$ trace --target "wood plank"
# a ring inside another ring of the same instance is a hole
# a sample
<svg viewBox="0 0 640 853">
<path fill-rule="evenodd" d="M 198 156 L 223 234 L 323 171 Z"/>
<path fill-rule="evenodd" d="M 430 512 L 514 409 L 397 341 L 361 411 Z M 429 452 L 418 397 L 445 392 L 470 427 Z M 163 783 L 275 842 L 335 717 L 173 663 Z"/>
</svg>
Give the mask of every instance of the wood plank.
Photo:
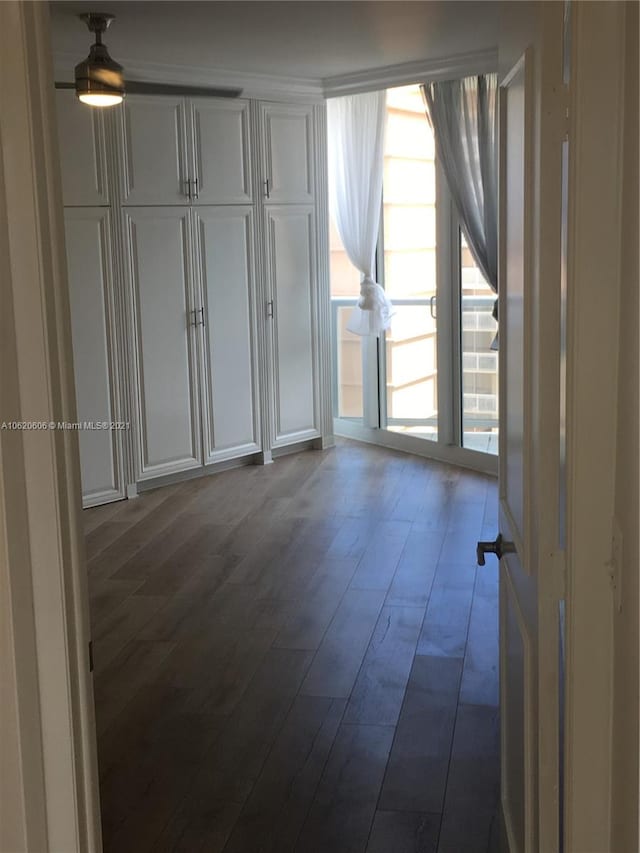
<svg viewBox="0 0 640 853">
<path fill-rule="evenodd" d="M 386 598 L 386 604 L 426 607 L 431 591 L 444 535 L 441 531 L 418 529 L 413 525 L 409 533 L 395 574 Z"/>
<path fill-rule="evenodd" d="M 460 702 L 466 704 L 486 705 L 496 707 L 499 703 L 499 674 L 498 670 L 499 648 L 498 602 L 496 592 L 480 592 L 477 588 L 473 597 L 460 695 Z"/>
<path fill-rule="evenodd" d="M 135 557 L 147 543 L 152 542 L 166 526 L 176 521 L 196 500 L 206 487 L 202 481 L 193 481 L 181 485 L 180 489 L 173 492 L 158 504 L 153 511 L 137 520 L 118 538 L 88 561 L 88 569 L 90 577 L 112 577 L 127 560 Z M 136 507 L 150 505 L 142 497 L 126 503 L 133 505 L 132 512 L 137 517 Z"/>
<path fill-rule="evenodd" d="M 378 807 L 383 810 L 391 810 L 442 813 L 449 761 L 453 736 L 462 660 L 443 657 L 415 657 L 386 773 Z"/>
<path fill-rule="evenodd" d="M 424 615 L 424 608 L 384 606 L 382 610 L 345 713 L 345 723 L 389 725 L 396 726 L 413 662 L 416 646 Z"/>
<path fill-rule="evenodd" d="M 411 528 L 410 522 L 402 521 L 384 521 L 377 525 L 353 577 L 351 585 L 353 589 L 375 589 L 387 591 L 392 581 Z"/>
<path fill-rule="evenodd" d="M 268 652 L 243 695 L 222 735 L 207 760 L 203 776 L 197 783 L 207 788 L 212 796 L 244 800 L 261 772 L 263 764 L 286 717 L 310 662 L 312 655 L 308 651 L 273 649 Z"/>
<path fill-rule="evenodd" d="M 231 528 L 227 525 L 196 520 L 190 531 L 190 535 L 180 543 L 174 553 L 166 553 L 151 567 L 151 571 L 138 587 L 137 594 L 146 595 L 173 595 L 192 592 L 201 593 L 202 588 L 199 583 L 202 575 L 210 577 L 212 572 L 226 565 L 223 555 L 223 544 Z M 215 577 L 222 579 L 222 574 L 218 573 Z M 145 557 L 140 553 L 140 561 Z"/>
<path fill-rule="evenodd" d="M 497 709 L 479 706 L 459 705 L 439 845 L 439 853 L 458 853 L 462 850 L 472 853 L 484 853 L 488 850 L 499 801 L 500 766 L 499 757 L 499 722 Z"/>
<path fill-rule="evenodd" d="M 372 519 L 354 518 L 345 518 L 343 523 L 327 551 L 327 556 L 333 558 L 356 558 L 360 561 L 369 543 L 375 527 L 375 523 Z"/>
<path fill-rule="evenodd" d="M 440 813 L 435 815 L 410 812 L 377 811 L 375 816 L 369 841 L 365 853 L 437 853 L 438 839 L 441 817 Z M 462 853 L 462 849 L 457 853 Z"/>
<path fill-rule="evenodd" d="M 244 806 L 224 853 L 244 853 L 251 850 L 259 850 L 263 853 L 290 853 L 294 847 L 312 801 L 344 712 L 345 700 L 300 696 L 295 701 L 252 792 Z"/>
<path fill-rule="evenodd" d="M 276 639 L 274 646 L 282 648 L 317 649 L 323 638 L 349 585 L 357 564 L 357 559 L 339 558 L 327 558 L 320 563 L 306 592 L 304 598 L 296 608 Z"/>
<path fill-rule="evenodd" d="M 343 724 L 340 728 L 307 818 L 295 848 L 296 853 L 352 853 L 365 850 L 393 737 L 393 727 Z"/>
<path fill-rule="evenodd" d="M 96 673 L 104 669 L 116 656 L 136 635 L 146 623 L 166 602 L 166 598 L 162 596 L 130 596 L 126 598 L 103 619 L 93 634 L 93 656 Z"/>
<path fill-rule="evenodd" d="M 416 654 L 431 656 L 436 655 L 463 658 L 465 653 L 475 574 L 475 567 L 470 567 L 466 564 L 452 564 L 441 561 L 438 566 Z"/>
<path fill-rule="evenodd" d="M 322 641 L 301 689 L 301 694 L 342 698 L 348 698 L 355 682 L 384 600 L 385 591 L 373 590 L 358 590 L 348 589 Z"/>
</svg>

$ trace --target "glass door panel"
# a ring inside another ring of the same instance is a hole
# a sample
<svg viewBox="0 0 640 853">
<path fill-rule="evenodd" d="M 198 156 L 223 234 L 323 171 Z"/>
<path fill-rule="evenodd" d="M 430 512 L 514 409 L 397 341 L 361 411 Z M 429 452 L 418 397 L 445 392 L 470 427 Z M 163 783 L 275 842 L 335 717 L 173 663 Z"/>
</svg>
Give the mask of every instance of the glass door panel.
<svg viewBox="0 0 640 853">
<path fill-rule="evenodd" d="M 386 399 L 383 406 L 387 429 L 408 433 L 435 441 L 438 437 L 436 290 L 436 185 L 435 148 L 432 130 L 428 122 L 419 85 L 387 90 L 387 128 L 385 142 L 383 192 L 383 230 L 384 286 L 394 305 L 395 312 L 390 331 L 386 333 L 384 350 L 386 385 Z"/>
<path fill-rule="evenodd" d="M 475 262 L 462 232 L 460 230 L 460 273 L 462 397 L 462 443 L 465 448 L 498 455 L 498 351 L 492 347 L 497 331 L 497 325 L 492 315 L 496 295 L 489 286 Z"/>
</svg>

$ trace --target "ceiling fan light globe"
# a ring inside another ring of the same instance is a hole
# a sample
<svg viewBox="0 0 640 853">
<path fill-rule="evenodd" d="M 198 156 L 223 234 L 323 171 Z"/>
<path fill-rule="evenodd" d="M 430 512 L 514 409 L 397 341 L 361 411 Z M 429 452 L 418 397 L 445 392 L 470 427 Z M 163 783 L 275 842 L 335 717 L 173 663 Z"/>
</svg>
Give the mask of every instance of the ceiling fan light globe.
<svg viewBox="0 0 640 853">
<path fill-rule="evenodd" d="M 81 102 L 94 107 L 107 107 L 116 105 L 123 102 L 124 96 L 121 94 L 93 93 L 77 93 L 77 97 Z"/>
</svg>

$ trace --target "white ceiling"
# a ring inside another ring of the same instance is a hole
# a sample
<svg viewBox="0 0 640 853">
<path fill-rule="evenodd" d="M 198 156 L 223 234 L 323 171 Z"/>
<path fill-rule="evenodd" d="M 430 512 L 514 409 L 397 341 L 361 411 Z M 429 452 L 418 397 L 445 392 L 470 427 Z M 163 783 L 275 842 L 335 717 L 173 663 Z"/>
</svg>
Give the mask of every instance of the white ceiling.
<svg viewBox="0 0 640 853">
<path fill-rule="evenodd" d="M 76 56 L 78 62 L 87 54 L 91 36 L 76 14 L 88 11 L 109 11 L 117 16 L 105 39 L 113 58 L 125 64 L 131 61 L 221 69 L 276 76 L 321 79 L 415 61 L 445 59 L 466 53 L 497 47 L 498 2 L 451 0 L 372 2 L 293 0 L 286 2 L 241 2 L 234 0 L 223 2 L 174 2 L 91 2 L 52 0 L 51 5 L 53 52 Z"/>
</svg>

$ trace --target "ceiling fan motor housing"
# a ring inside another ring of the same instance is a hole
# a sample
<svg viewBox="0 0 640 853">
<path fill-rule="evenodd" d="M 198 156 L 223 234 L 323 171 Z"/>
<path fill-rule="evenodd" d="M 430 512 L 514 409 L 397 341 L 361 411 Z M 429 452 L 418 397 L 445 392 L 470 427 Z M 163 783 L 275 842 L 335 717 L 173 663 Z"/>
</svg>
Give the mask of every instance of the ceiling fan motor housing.
<svg viewBox="0 0 640 853">
<path fill-rule="evenodd" d="M 94 95 L 117 96 L 121 99 L 125 97 L 125 84 L 122 66 L 111 58 L 106 47 L 102 42 L 102 34 L 108 27 L 115 16 L 105 13 L 91 13 L 80 15 L 90 30 L 96 34 L 96 42 L 91 46 L 89 56 L 75 67 L 76 95 L 92 96 Z"/>
</svg>

